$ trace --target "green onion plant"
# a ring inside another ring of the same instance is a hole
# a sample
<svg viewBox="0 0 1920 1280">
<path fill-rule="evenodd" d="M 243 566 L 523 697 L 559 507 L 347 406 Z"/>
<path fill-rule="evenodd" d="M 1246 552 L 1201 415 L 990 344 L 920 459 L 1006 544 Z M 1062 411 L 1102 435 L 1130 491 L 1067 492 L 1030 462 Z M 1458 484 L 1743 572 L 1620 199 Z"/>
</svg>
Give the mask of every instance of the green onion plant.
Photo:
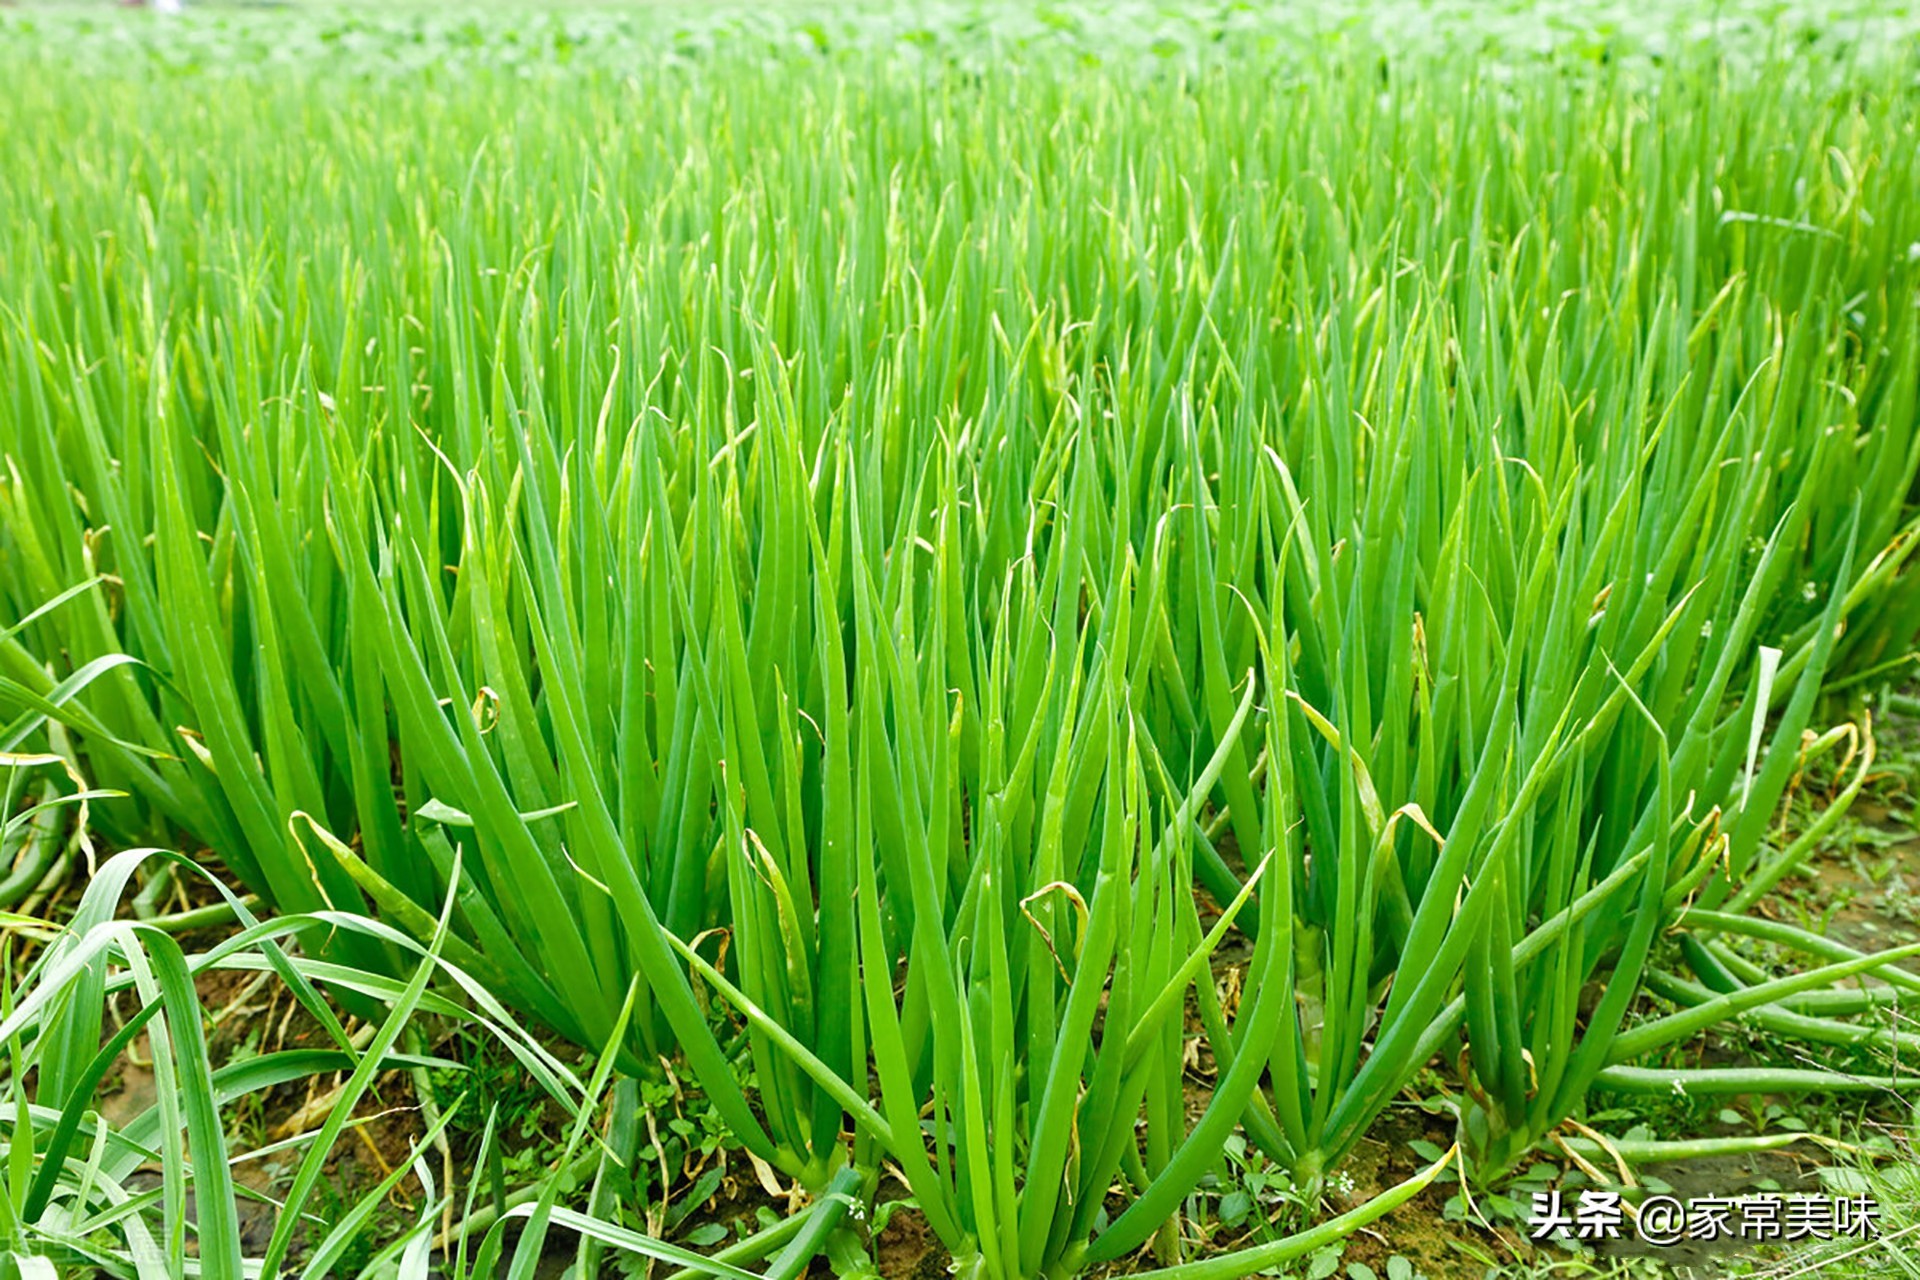
<svg viewBox="0 0 1920 1280">
<path fill-rule="evenodd" d="M 1436 1056 L 1463 1072 L 1459 1143 L 1476 1178 L 1498 1178 L 1651 1051 L 1743 1014 L 1813 1039 L 1876 1036 L 1834 982 L 1900 962 L 1794 936 L 1811 967 L 1787 979 L 1742 969 L 1724 943 L 1814 846 L 1777 840 L 1774 821 L 1805 751 L 1860 746 L 1858 776 L 1818 821 L 1836 822 L 1872 764 L 1866 697 L 1905 667 L 1920 614 L 1912 491 L 1920 463 L 1920 218 L 1911 37 L 1868 20 L 1795 48 L 1790 15 L 1740 4 L 1711 35 L 1640 21 L 1586 44 L 1463 14 L 1423 37 L 1325 21 L 1291 44 L 1260 21 L 1182 11 L 1170 35 L 1105 49 L 1071 16 L 1037 34 L 1008 14 L 901 29 L 887 10 L 809 26 L 778 16 L 657 31 L 610 22 L 571 29 L 300 17 L 285 38 L 315 69 L 255 76 L 250 19 L 187 20 L 85 78 L 8 53 L 0 196 L 0 618 L 3 749 L 53 751 L 126 801 L 94 805 L 96 825 L 120 844 L 187 841 L 290 919 L 379 916 L 326 941 L 322 963 L 399 975 L 422 942 L 506 1005 L 633 1075 L 683 1063 L 747 1152 L 826 1199 L 894 1169 L 962 1266 L 995 1277 L 1071 1274 L 1142 1250 L 1197 1276 L 1171 1221 L 1238 1128 L 1311 1194 Z M 1205 1046 L 1210 1094 L 1189 1114 L 1188 1043 Z M 73 18 L 71 66 L 119 45 Z M 1843 1088 L 1838 1076 L 1777 1072 L 1767 1087 Z M 1678 1011 L 1630 1026 L 1649 987 Z M 238 65 L 199 63 L 223 39 Z"/>
</svg>

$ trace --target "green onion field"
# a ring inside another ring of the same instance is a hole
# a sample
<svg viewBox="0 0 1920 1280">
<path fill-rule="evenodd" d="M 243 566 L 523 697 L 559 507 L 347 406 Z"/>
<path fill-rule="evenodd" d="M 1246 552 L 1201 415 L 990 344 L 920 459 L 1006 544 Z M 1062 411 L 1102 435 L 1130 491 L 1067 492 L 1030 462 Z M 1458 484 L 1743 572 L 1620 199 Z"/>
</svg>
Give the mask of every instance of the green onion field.
<svg viewBox="0 0 1920 1280">
<path fill-rule="evenodd" d="M 1842 936 L 1815 872 L 1847 833 L 1910 819 L 1920 561 L 1920 10 L 1890 3 L 1238 3 L 886 4 L 221 7 L 170 15 L 67 2 L 0 9 L 0 1254 L 0 1276 L 884 1276 L 902 1223 L 965 1280 L 1416 1273 L 1354 1243 L 1443 1216 L 1464 1243 L 1419 1263 L 1433 1280 L 1556 1256 L 1495 1209 L 1524 1203 L 1543 1160 L 1589 1187 L 1690 1151 L 1776 1152 L 1794 1129 L 1726 1131 L 1747 1101 L 1840 1110 L 1879 1132 L 1913 1118 L 1920 930 Z M 1839 1137 L 1798 1146 L 1883 1167 L 1905 1143 Z"/>
</svg>

